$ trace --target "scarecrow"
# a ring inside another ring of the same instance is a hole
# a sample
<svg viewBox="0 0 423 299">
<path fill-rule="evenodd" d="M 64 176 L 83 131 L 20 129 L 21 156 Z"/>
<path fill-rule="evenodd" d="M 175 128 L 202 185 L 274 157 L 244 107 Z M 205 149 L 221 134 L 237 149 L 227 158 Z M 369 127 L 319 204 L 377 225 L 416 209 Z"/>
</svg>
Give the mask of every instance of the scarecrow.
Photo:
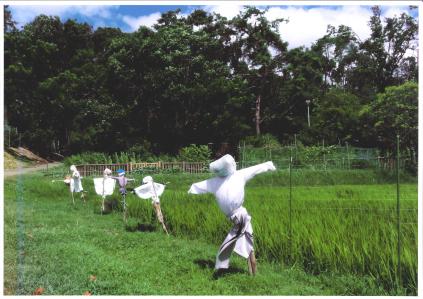
<svg viewBox="0 0 423 299">
<path fill-rule="evenodd" d="M 109 176 L 113 173 L 110 169 L 106 168 L 103 172 L 103 178 L 95 178 L 93 179 L 96 193 L 102 196 L 102 210 L 100 211 L 104 212 L 105 208 L 105 199 L 107 195 L 112 195 L 115 187 L 116 181 Z"/>
<path fill-rule="evenodd" d="M 72 196 L 73 204 L 75 204 L 74 195 L 74 193 L 81 193 L 81 199 L 83 199 L 85 204 L 85 198 L 84 194 L 81 180 L 82 178 L 80 175 L 80 174 L 75 165 L 71 165 L 70 167 L 71 175 L 70 184 L 69 182 L 70 187 L 70 191 Z"/>
<path fill-rule="evenodd" d="M 256 175 L 264 172 L 277 170 L 271 161 L 270 161 L 240 170 L 236 170 L 236 163 L 234 159 L 231 155 L 226 155 L 210 164 L 210 170 L 218 176 L 216 177 L 193 184 L 187 193 L 194 194 L 213 193 L 221 210 L 234 225 L 220 247 L 216 259 L 215 270 L 226 269 L 229 267 L 229 259 L 232 251 L 247 259 L 249 271 L 250 274 L 255 275 L 256 271 L 256 261 L 253 246 L 253 231 L 251 223 L 251 217 L 243 206 L 245 184 Z"/>
<path fill-rule="evenodd" d="M 129 179 L 125 177 L 125 171 L 122 169 L 117 169 L 118 177 L 113 176 L 110 178 L 117 180 L 119 184 L 119 191 L 122 197 L 122 202 L 124 214 L 124 221 L 127 222 L 127 212 L 126 195 L 127 193 L 126 186 L 129 181 L 134 181 L 134 179 Z"/>
<path fill-rule="evenodd" d="M 165 225 L 162 212 L 161 213 L 160 200 L 159 196 L 164 192 L 165 185 L 154 182 L 152 176 L 145 176 L 142 181 L 142 185 L 134 189 L 134 193 L 139 197 L 143 199 L 147 199 L 151 198 L 153 207 L 156 213 L 157 218 L 167 235 L 169 234 Z"/>
</svg>

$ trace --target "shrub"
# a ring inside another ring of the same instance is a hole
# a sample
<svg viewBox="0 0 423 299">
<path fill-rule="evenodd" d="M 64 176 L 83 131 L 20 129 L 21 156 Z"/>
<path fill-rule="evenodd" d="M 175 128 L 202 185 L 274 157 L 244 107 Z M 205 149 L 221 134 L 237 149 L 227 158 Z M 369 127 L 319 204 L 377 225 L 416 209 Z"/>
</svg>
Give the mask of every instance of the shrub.
<svg viewBox="0 0 423 299">
<path fill-rule="evenodd" d="M 183 148 L 179 151 L 179 155 L 178 158 L 180 161 L 191 162 L 210 162 L 211 152 L 207 145 L 198 145 L 192 144 L 188 146 Z"/>
<path fill-rule="evenodd" d="M 245 142 L 246 145 L 251 145 L 255 147 L 271 147 L 275 148 L 276 147 L 280 147 L 281 145 L 277 138 L 271 134 L 266 134 L 255 136 L 249 136 L 247 137 L 243 140 L 240 143 Z"/>
</svg>

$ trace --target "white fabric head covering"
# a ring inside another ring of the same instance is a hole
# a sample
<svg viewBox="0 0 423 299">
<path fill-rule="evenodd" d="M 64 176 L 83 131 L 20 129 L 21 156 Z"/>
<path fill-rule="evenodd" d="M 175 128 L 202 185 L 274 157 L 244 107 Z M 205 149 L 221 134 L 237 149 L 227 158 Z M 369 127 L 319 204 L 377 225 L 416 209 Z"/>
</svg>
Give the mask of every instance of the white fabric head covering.
<svg viewBox="0 0 423 299">
<path fill-rule="evenodd" d="M 112 171 L 110 169 L 106 168 L 105 169 L 103 172 L 103 175 L 106 176 L 113 174 L 112 173 Z"/>
<path fill-rule="evenodd" d="M 77 169 L 75 165 L 71 165 L 70 167 L 70 171 L 74 171 L 72 172 L 77 171 Z"/>
<path fill-rule="evenodd" d="M 236 172 L 236 163 L 234 159 L 231 155 L 227 154 L 228 155 L 225 155 L 219 159 L 211 163 L 210 164 L 210 171 L 216 174 L 217 176 L 224 177 L 231 175 Z"/>
<path fill-rule="evenodd" d="M 145 177 L 144 177 L 142 181 L 144 185 L 145 184 L 151 182 L 153 182 L 153 178 L 151 176 L 147 176 Z"/>
</svg>

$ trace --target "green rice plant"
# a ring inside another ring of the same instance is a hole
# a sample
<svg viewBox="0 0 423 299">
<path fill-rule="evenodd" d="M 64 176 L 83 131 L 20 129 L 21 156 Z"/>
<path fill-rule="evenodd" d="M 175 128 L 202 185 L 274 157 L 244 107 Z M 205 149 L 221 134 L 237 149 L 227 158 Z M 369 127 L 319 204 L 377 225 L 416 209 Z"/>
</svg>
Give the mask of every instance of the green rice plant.
<svg viewBox="0 0 423 299">
<path fill-rule="evenodd" d="M 389 184 L 379 185 L 334 185 L 330 182 L 323 186 L 294 186 L 292 192 L 292 221 L 290 226 L 289 219 L 289 188 L 277 184 L 281 179 L 267 176 L 267 185 L 257 177 L 247 186 L 245 206 L 253 218 L 252 222 L 255 236 L 255 246 L 258 259 L 262 259 L 278 263 L 300 266 L 308 272 L 316 274 L 329 272 L 368 275 L 386 290 L 393 291 L 399 287 L 398 282 L 410 294 L 416 294 L 417 285 L 417 184 L 401 185 L 401 217 L 403 225 L 401 231 L 401 274 L 397 273 L 396 185 Z M 218 246 L 232 225 L 218 208 L 211 194 L 195 196 L 186 193 L 192 181 L 209 178 L 206 174 L 196 177 L 180 175 L 161 174 L 153 176 L 157 182 L 171 181 L 161 199 L 165 222 L 172 234 L 212 242 Z M 130 215 L 146 222 L 156 222 L 150 201 L 132 198 L 128 205 Z M 300 181 L 306 182 L 305 178 L 296 178 Z M 276 177 L 281 175 L 275 172 Z"/>
</svg>

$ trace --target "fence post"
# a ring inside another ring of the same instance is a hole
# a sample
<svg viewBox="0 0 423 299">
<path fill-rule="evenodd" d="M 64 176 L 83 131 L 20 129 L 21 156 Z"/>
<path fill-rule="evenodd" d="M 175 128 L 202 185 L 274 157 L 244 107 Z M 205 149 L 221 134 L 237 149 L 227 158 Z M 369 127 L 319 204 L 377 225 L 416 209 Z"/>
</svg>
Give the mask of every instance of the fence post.
<svg viewBox="0 0 423 299">
<path fill-rule="evenodd" d="M 289 262 L 292 263 L 292 218 L 292 152 L 290 156 L 289 169 Z"/>
<path fill-rule="evenodd" d="M 323 162 L 324 168 L 326 171 L 326 167 L 325 152 L 325 148 L 324 137 L 323 139 L 322 145 L 323 147 Z"/>
<path fill-rule="evenodd" d="M 398 236 L 397 243 L 398 265 L 397 264 L 398 277 L 398 286 L 401 286 L 401 246 L 400 229 L 400 225 L 401 221 L 400 216 L 400 200 L 399 179 L 399 163 L 400 161 L 399 156 L 400 158 L 399 139 L 400 137 L 398 133 L 397 136 L 397 143 L 397 159 L 396 164 L 397 184 L 397 232 Z"/>
<path fill-rule="evenodd" d="M 348 142 L 346 142 L 346 146 L 347 156 L 347 164 L 349 170 L 350 168 L 350 162 L 349 153 L 348 146 Z"/>
<path fill-rule="evenodd" d="M 242 159 L 242 164 L 241 168 L 244 168 L 245 166 L 245 140 L 243 143 Z"/>
</svg>

